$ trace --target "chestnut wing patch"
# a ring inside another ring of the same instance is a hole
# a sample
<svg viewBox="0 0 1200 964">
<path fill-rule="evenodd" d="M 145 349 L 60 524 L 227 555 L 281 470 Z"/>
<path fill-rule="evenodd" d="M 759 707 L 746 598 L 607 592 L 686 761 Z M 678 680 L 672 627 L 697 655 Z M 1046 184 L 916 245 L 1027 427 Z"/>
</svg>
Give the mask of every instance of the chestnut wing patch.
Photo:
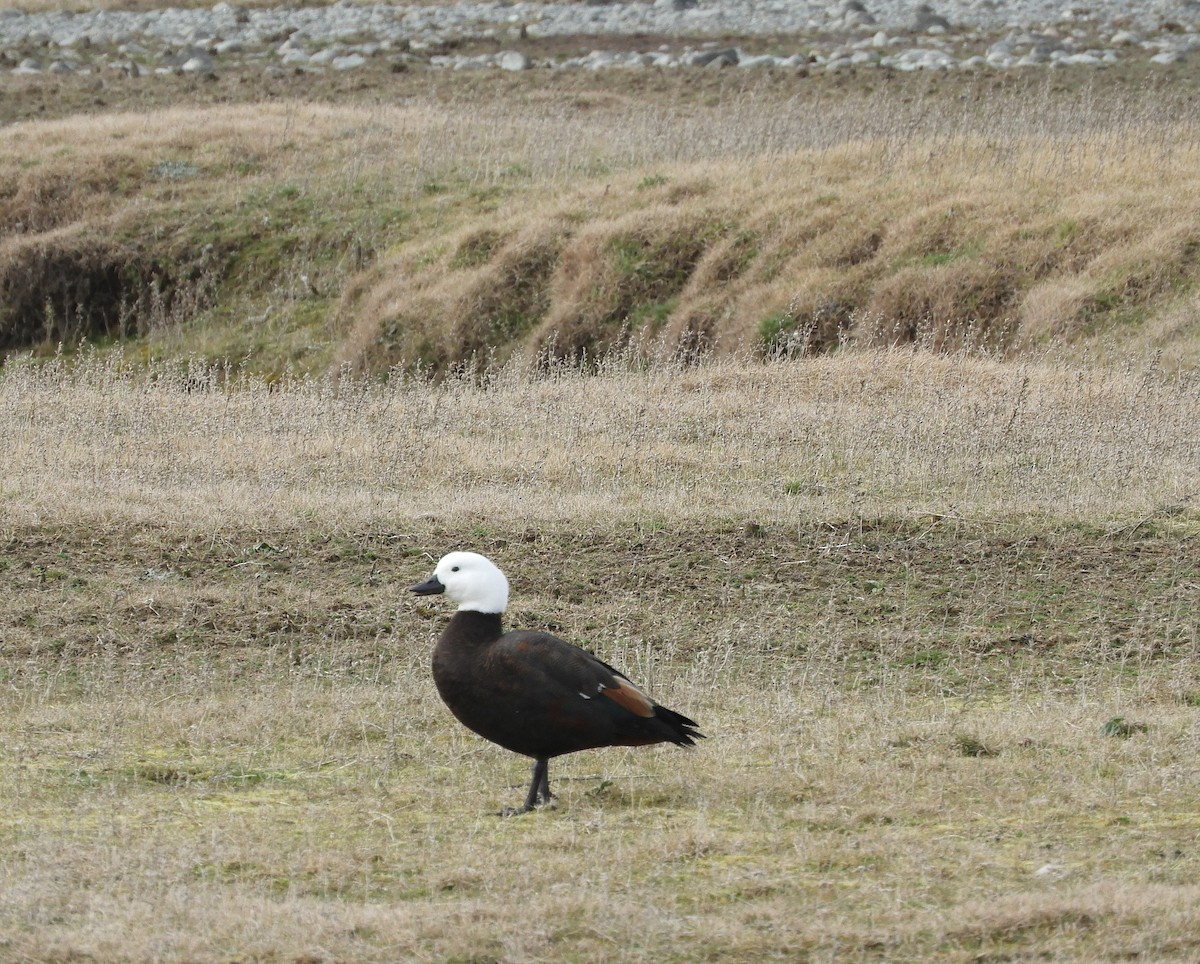
<svg viewBox="0 0 1200 964">
<path fill-rule="evenodd" d="M 614 685 L 608 686 L 600 684 L 599 690 L 600 694 L 610 699 L 634 715 L 646 718 L 653 718 L 655 714 L 653 702 L 630 682 L 622 677 L 618 676 L 613 681 Z"/>
</svg>

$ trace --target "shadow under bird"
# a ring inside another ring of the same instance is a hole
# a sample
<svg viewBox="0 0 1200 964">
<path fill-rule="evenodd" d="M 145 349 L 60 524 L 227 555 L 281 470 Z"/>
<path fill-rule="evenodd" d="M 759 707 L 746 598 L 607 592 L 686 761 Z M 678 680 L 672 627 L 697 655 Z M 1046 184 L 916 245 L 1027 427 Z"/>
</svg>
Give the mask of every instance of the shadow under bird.
<svg viewBox="0 0 1200 964">
<path fill-rule="evenodd" d="M 417 595 L 445 594 L 460 604 L 432 653 L 433 678 L 440 695 L 456 718 L 472 731 L 509 750 L 534 759 L 532 779 L 524 806 L 515 813 L 527 812 L 551 799 L 547 765 L 551 758 L 584 749 L 666 743 L 692 747 L 701 735 L 694 721 L 655 702 L 617 670 L 585 650 L 547 633 L 523 630 L 503 632 L 501 617 L 507 606 L 509 585 L 502 571 L 486 557 L 472 552 L 452 552 L 440 559 L 431 579 L 410 588 Z"/>
</svg>

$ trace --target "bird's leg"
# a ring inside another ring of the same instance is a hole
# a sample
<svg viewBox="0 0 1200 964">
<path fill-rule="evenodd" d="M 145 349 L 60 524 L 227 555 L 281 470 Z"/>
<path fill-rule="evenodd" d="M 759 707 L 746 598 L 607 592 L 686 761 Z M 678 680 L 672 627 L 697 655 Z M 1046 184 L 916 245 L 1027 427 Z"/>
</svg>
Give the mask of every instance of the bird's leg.
<svg viewBox="0 0 1200 964">
<path fill-rule="evenodd" d="M 548 804 L 552 801 L 553 795 L 550 790 L 548 776 L 548 760 L 543 760 L 541 768 L 541 777 L 539 787 L 539 794 L 541 803 Z"/>
<path fill-rule="evenodd" d="M 550 799 L 548 779 L 548 758 L 540 758 L 535 761 L 532 772 L 532 778 L 529 791 L 525 803 L 525 811 L 533 810 L 537 805 L 548 803 Z"/>
<path fill-rule="evenodd" d="M 549 788 L 548 775 L 548 758 L 541 758 L 536 760 L 533 767 L 531 784 L 524 805 L 520 808 L 505 808 L 500 812 L 500 816 L 511 816 L 530 812 L 540 805 L 548 804 L 552 798 Z"/>
</svg>

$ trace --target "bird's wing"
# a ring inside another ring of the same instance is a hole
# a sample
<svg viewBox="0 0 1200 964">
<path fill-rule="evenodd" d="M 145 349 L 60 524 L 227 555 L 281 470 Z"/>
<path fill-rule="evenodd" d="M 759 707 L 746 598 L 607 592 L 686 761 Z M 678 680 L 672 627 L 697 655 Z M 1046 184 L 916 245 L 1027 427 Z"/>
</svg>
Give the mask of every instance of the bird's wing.
<svg viewBox="0 0 1200 964">
<path fill-rule="evenodd" d="M 522 631 L 505 634 L 497 648 L 497 655 L 503 663 L 510 663 L 515 671 L 539 673 L 547 695 L 573 693 L 587 701 L 598 696 L 611 701 L 633 715 L 647 719 L 655 717 L 655 703 L 623 674 L 585 650 L 547 633 Z"/>
</svg>

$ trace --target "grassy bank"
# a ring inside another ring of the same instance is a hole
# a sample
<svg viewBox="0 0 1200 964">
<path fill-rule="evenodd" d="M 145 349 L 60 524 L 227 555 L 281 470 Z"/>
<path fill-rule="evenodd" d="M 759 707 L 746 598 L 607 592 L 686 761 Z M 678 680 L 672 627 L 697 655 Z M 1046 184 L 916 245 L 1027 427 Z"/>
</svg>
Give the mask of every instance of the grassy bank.
<svg viewBox="0 0 1200 964">
<path fill-rule="evenodd" d="M 322 372 L 342 364 L 370 374 L 413 365 L 436 368 L 543 353 L 579 358 L 631 341 L 681 352 L 814 354 L 843 347 L 905 345 L 1023 355 L 1058 346 L 1095 355 L 1163 348 L 1167 365 L 1195 363 L 1197 118 L 1185 90 L 972 76 L 948 86 L 935 79 L 813 80 L 778 75 L 698 83 L 695 90 L 656 74 L 634 79 L 503 79 L 490 90 L 468 80 L 392 89 L 378 77 L 342 102 L 296 99 L 301 90 L 243 105 L 246 89 L 228 89 L 227 101 L 145 110 L 130 90 L 104 111 L 10 124 L 0 132 L 0 170 L 12 186 L 0 199 L 0 351 L 46 354 L 81 343 L 124 344 L 129 355 L 242 361 L 261 373 Z"/>
<path fill-rule="evenodd" d="M 0 379 L 0 662 L 2 718 L 0 951 L 10 959 L 535 960 L 981 959 L 1043 952 L 1065 958 L 1191 959 L 1198 947 L 1194 708 L 1200 700 L 1194 383 L 1146 364 L 1108 371 L 891 352 L 766 365 L 732 360 L 686 369 L 611 359 L 597 376 L 506 368 L 489 382 L 259 383 L 174 368 L 132 373 L 108 359 L 73 367 L 8 367 Z M 556 810 L 507 820 L 490 814 L 521 796 L 526 762 L 474 738 L 448 716 L 430 685 L 427 657 L 447 610 L 406 593 L 450 547 L 478 548 L 499 561 L 513 580 L 511 623 L 550 629 L 592 648 L 699 722 L 711 738 L 696 750 L 599 750 L 555 763 Z"/>
</svg>

